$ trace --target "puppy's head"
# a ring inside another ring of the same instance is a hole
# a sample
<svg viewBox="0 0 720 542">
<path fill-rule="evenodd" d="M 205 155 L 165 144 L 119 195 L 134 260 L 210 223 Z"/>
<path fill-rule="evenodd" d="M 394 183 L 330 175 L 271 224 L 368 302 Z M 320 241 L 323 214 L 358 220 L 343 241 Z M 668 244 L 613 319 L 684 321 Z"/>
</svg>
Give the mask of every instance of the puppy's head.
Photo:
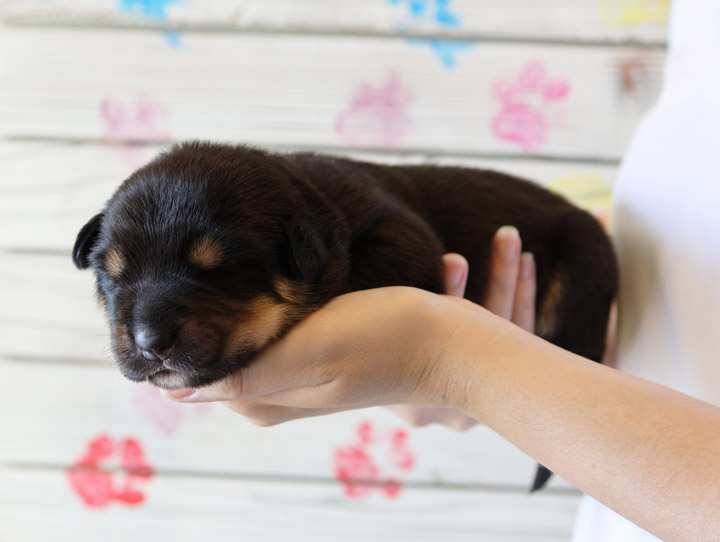
<svg viewBox="0 0 720 542">
<path fill-rule="evenodd" d="M 173 148 L 126 179 L 102 212 L 91 219 L 79 232 L 72 255 L 78 268 L 92 267 L 96 276 L 97 295 L 109 318 L 113 351 L 122 373 L 133 381 L 146 381 L 163 388 L 197 387 L 212 383 L 248 363 L 260 350 L 344 288 L 348 266 L 342 219 L 311 185 L 295 175 L 283 157 L 242 147 L 192 143 Z"/>
</svg>

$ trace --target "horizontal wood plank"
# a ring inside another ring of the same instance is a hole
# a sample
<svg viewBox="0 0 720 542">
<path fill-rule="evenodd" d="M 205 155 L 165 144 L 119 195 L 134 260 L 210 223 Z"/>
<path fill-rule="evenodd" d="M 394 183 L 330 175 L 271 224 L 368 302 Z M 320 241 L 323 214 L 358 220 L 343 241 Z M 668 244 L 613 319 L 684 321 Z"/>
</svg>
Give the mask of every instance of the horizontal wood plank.
<svg viewBox="0 0 720 542">
<path fill-rule="evenodd" d="M 144 501 L 138 505 L 111 502 L 103 507 L 88 509 L 71 489 L 64 471 L 0 468 L 0 538 L 10 542 L 49 540 L 80 542 L 143 540 L 186 540 L 199 538 L 221 542 L 241 540 L 260 541 L 290 540 L 297 541 L 409 541 L 432 540 L 515 542 L 559 542 L 568 540 L 579 497 L 562 495 L 516 495 L 503 493 L 418 489 L 406 489 L 399 498 L 390 499 L 376 494 L 353 501 L 344 496 L 339 485 L 277 482 L 273 483 L 223 479 L 186 479 L 159 475 L 135 482 L 135 489 L 142 493 Z M 118 474 L 114 481 L 119 486 L 122 479 Z"/>
<path fill-rule="evenodd" d="M 157 35 L 143 31 L 111 32 L 103 30 L 5 29 L 0 35 L 0 135 L 16 138 L 167 141 L 193 138 L 249 142 L 257 144 L 333 148 L 360 148 L 478 155 L 533 155 L 611 161 L 619 159 L 637 120 L 659 92 L 663 52 L 645 49 L 473 43 L 457 53 L 455 68 L 448 69 L 435 59 L 431 48 L 402 39 L 319 36 L 189 34 L 181 51 L 167 46 Z"/>
<path fill-rule="evenodd" d="M 516 39 L 663 43 L 669 0 L 575 0 L 570 3 L 563 0 L 504 0 L 500 3 L 493 0 L 452 0 L 445 2 L 434 0 L 376 0 L 361 2 L 350 0 L 199 0 L 139 2 L 108 0 L 1 0 L 0 7 L 5 18 L 13 22 L 70 25 L 122 26 L 127 27 L 143 26 L 189 30 L 201 29 L 317 33 L 323 32 L 373 34 L 402 33 L 409 35 L 467 39 L 481 36 Z"/>
<path fill-rule="evenodd" d="M 0 357 L 0 419 L 3 429 L 3 445 L 0 449 L 0 463 L 68 467 L 83 455 L 89 442 L 104 434 L 118 439 L 132 437 L 143 445 L 152 464 L 158 471 L 209 475 L 258 476 L 322 480 L 334 480 L 347 459 L 339 459 L 337 454 L 351 447 L 363 450 L 381 473 L 409 486 L 500 487 L 520 493 L 526 493 L 534 474 L 535 462 L 484 426 L 478 426 L 465 433 L 457 433 L 440 426 L 410 429 L 389 410 L 379 408 L 348 412 L 297 421 L 268 428 L 259 428 L 219 405 L 180 405 L 167 400 L 153 387 L 128 381 L 108 365 L 104 367 L 8 360 Z M 401 465 L 397 460 L 399 451 L 391 436 L 398 431 L 405 435 L 403 457 L 408 460 Z M 359 433 L 366 425 L 375 436 L 371 444 L 363 445 Z M 557 490 L 571 488 L 566 482 L 556 477 L 551 486 Z M 350 469 L 362 473 L 363 457 L 356 457 Z"/>
</svg>

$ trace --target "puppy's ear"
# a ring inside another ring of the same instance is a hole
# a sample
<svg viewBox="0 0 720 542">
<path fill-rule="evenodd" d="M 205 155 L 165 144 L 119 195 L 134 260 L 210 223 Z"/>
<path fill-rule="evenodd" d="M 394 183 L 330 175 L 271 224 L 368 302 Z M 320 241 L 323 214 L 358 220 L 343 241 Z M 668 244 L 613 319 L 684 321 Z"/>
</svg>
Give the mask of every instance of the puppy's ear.
<svg viewBox="0 0 720 542">
<path fill-rule="evenodd" d="M 306 281 L 312 281 L 318 278 L 327 256 L 327 250 L 314 229 L 290 217 L 283 217 L 281 223 L 287 242 L 287 252 L 286 256 L 292 277 Z"/>
<path fill-rule="evenodd" d="M 85 269 L 90 266 L 89 255 L 97 240 L 100 230 L 101 223 L 103 218 L 103 213 L 99 213 L 89 220 L 87 224 L 80 230 L 76 239 L 73 250 L 73 260 L 76 266 L 80 269 Z"/>
</svg>

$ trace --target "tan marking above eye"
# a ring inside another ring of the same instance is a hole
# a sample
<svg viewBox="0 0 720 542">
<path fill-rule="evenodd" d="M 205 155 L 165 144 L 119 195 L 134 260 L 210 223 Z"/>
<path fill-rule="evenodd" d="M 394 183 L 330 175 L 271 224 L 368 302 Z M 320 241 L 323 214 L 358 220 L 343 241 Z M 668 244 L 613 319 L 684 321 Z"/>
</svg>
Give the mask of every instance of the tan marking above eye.
<svg viewBox="0 0 720 542">
<path fill-rule="evenodd" d="M 222 262 L 224 255 L 221 244 L 215 239 L 208 236 L 200 239 L 193 244 L 189 252 L 188 257 L 190 262 L 198 267 L 208 270 L 216 267 Z"/>
<path fill-rule="evenodd" d="M 107 253 L 105 259 L 106 270 L 110 277 L 114 278 L 118 278 L 121 274 L 124 269 L 125 265 L 125 261 L 121 253 L 115 248 L 111 248 Z"/>
</svg>

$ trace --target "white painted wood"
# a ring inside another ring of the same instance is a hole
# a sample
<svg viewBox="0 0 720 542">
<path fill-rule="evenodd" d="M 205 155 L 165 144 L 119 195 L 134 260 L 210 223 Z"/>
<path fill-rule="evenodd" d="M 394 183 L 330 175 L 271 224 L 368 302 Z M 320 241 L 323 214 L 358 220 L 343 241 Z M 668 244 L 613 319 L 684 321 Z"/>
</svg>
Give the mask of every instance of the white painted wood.
<svg viewBox="0 0 720 542">
<path fill-rule="evenodd" d="M 197 29 L 249 30 L 305 32 L 401 33 L 459 38 L 481 36 L 527 39 L 589 40 L 662 42 L 665 38 L 665 26 L 669 0 L 534 0 L 451 0 L 443 4 L 434 0 L 412 0 L 413 8 L 409 0 L 372 0 L 361 2 L 350 0 L 188 0 L 181 2 L 158 0 L 142 3 L 105 0 L 1 0 L 0 8 L 7 19 L 16 22 L 77 25 L 150 26 Z"/>
<path fill-rule="evenodd" d="M 579 501 L 576 496 L 552 495 L 532 496 L 501 493 L 415 489 L 409 489 L 393 501 L 377 496 L 355 502 L 343 497 L 339 485 L 211 479 L 185 479 L 160 475 L 146 483 L 138 483 L 147 496 L 144 504 L 134 508 L 115 503 L 104 508 L 87 510 L 69 489 L 64 472 L 2 469 L 0 473 L 0 537 L 7 542 L 50 540 L 80 542 L 144 540 L 280 541 L 403 541 L 432 540 L 514 542 L 559 542 L 569 540 L 571 522 Z"/>
<path fill-rule="evenodd" d="M 142 31 L 66 30 L 51 28 L 5 28 L 0 36 L 0 135 L 28 138 L 133 139 L 156 141 L 193 138 L 240 141 L 269 145 L 298 145 L 331 148 L 364 147 L 448 153 L 589 157 L 614 160 L 619 157 L 640 114 L 652 103 L 660 84 L 661 51 L 627 48 L 569 47 L 475 43 L 458 53 L 456 69 L 446 70 L 427 47 L 396 39 L 325 36 L 206 34 L 187 35 L 181 51 L 167 46 L 157 34 Z"/>
<path fill-rule="evenodd" d="M 0 462 L 9 464 L 70 465 L 82 455 L 88 441 L 106 433 L 116 438 L 134 437 L 143 443 L 155 467 L 159 470 L 209 474 L 258 475 L 299 478 L 335 479 L 335 450 L 359 443 L 357 433 L 360 423 L 371 422 L 377 435 L 377 443 L 368 447 L 368 452 L 383 473 L 398 478 L 403 484 L 504 487 L 521 493 L 527 491 L 534 475 L 535 462 L 482 425 L 462 434 L 440 426 L 410 429 L 389 410 L 378 408 L 307 419 L 268 428 L 258 428 L 221 406 L 179 405 L 164 398 L 154 388 L 129 382 L 107 364 L 88 366 L 37 361 L 11 361 L 0 357 L 0 420 L 3 431 Z M 390 463 L 390 434 L 398 428 L 408 432 L 408 448 L 414 458 L 414 466 L 408 470 L 397 468 Z M 570 485 L 556 477 L 550 487 L 569 489 Z"/>
</svg>

